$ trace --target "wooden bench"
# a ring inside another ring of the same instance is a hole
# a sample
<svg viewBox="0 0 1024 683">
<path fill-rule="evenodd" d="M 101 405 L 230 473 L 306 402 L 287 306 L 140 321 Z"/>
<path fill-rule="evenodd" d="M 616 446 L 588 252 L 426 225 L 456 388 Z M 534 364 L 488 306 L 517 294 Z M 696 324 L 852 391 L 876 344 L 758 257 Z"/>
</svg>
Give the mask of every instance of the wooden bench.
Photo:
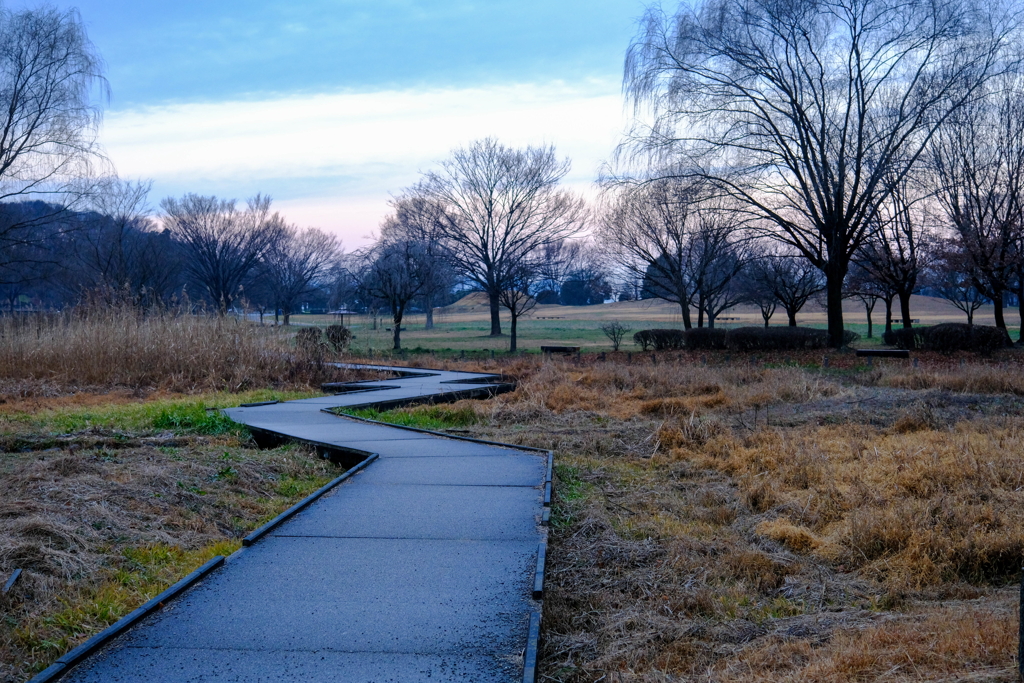
<svg viewBox="0 0 1024 683">
<path fill-rule="evenodd" d="M 545 355 L 549 356 L 556 353 L 566 355 L 578 354 L 580 350 L 580 346 L 541 346 L 541 350 Z"/>
<path fill-rule="evenodd" d="M 880 358 L 910 358 L 910 351 L 897 349 L 859 349 L 855 352 L 857 357 Z"/>
</svg>

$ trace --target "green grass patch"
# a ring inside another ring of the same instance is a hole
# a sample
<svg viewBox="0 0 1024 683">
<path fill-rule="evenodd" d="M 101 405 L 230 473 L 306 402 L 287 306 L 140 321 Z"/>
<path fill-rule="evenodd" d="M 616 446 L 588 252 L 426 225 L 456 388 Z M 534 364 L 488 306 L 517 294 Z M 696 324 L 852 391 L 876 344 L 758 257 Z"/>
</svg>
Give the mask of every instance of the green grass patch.
<svg viewBox="0 0 1024 683">
<path fill-rule="evenodd" d="M 430 430 L 441 430 L 466 427 L 481 422 L 480 416 L 471 407 L 453 408 L 437 405 L 432 405 L 381 411 L 371 408 L 351 410 L 339 409 L 335 410 L 340 414 L 353 416 L 396 425 L 413 427 Z"/>
<path fill-rule="evenodd" d="M 240 433 L 243 428 L 219 413 L 218 408 L 236 407 L 242 403 L 307 398 L 321 394 L 310 392 L 287 392 L 259 390 L 234 394 L 221 392 L 204 394 L 196 396 L 125 403 L 114 403 L 103 406 L 77 407 L 49 409 L 33 413 L 0 414 L 0 434 L 30 431 L 63 434 L 94 428 L 116 431 L 139 432 L 171 430 L 177 433 L 214 435 Z"/>
<path fill-rule="evenodd" d="M 188 550 L 175 546 L 160 544 L 125 549 L 110 577 L 98 586 L 66 597 L 62 609 L 15 630 L 14 636 L 20 645 L 30 652 L 34 661 L 33 670 L 41 670 L 53 659 L 74 647 L 83 639 L 112 624 L 189 573 L 217 555 L 229 555 L 240 547 L 240 540 L 225 540 L 198 549 Z"/>
</svg>

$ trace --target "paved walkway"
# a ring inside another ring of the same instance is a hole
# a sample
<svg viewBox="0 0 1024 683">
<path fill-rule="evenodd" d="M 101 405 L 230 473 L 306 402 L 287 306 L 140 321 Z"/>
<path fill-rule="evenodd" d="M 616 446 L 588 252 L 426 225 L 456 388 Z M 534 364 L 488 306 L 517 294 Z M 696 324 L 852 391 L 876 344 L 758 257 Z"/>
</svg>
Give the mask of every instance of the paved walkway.
<svg viewBox="0 0 1024 683">
<path fill-rule="evenodd" d="M 234 419 L 258 429 L 344 448 L 378 453 L 380 458 L 256 543 L 230 557 L 226 564 L 166 607 L 64 676 L 61 681 L 89 682 L 236 681 L 371 682 L 520 681 L 531 611 L 537 610 L 531 599 L 541 527 L 546 460 L 543 454 L 493 446 L 356 421 L 320 412 L 323 408 L 408 399 L 474 388 L 464 380 L 489 382 L 489 375 L 419 370 L 426 374 L 363 384 L 384 389 L 225 411 Z"/>
</svg>

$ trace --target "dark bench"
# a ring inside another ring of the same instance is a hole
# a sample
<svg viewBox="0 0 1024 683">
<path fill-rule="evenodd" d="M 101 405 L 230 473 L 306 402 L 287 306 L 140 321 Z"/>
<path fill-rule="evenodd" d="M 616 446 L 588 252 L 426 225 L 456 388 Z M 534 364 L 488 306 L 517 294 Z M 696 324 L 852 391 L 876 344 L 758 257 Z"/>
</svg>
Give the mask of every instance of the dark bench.
<svg viewBox="0 0 1024 683">
<path fill-rule="evenodd" d="M 559 354 L 570 355 L 578 353 L 580 350 L 580 346 L 541 346 L 541 351 L 546 355 L 557 353 Z"/>
<path fill-rule="evenodd" d="M 910 358 L 910 351 L 897 349 L 860 349 L 856 351 L 856 357 L 866 357 L 871 358 L 875 357 L 882 358 Z"/>
</svg>

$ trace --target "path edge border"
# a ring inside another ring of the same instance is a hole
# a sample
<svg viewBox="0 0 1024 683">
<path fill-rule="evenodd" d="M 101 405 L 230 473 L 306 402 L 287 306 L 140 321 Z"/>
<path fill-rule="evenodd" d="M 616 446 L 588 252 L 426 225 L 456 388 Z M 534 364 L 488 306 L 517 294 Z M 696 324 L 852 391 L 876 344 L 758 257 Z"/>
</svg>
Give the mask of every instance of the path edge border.
<svg viewBox="0 0 1024 683">
<path fill-rule="evenodd" d="M 226 558 L 219 554 L 153 598 L 65 654 L 53 664 L 29 680 L 28 683 L 46 683 L 57 680 L 81 661 L 130 628 L 153 612 L 163 607 L 165 603 L 170 601 L 223 565 Z"/>
<path fill-rule="evenodd" d="M 322 487 L 252 532 L 242 539 L 242 547 L 250 547 L 264 536 L 290 518 L 307 507 L 337 486 L 372 463 L 380 456 L 376 453 L 370 453 L 365 459 Z"/>
</svg>

